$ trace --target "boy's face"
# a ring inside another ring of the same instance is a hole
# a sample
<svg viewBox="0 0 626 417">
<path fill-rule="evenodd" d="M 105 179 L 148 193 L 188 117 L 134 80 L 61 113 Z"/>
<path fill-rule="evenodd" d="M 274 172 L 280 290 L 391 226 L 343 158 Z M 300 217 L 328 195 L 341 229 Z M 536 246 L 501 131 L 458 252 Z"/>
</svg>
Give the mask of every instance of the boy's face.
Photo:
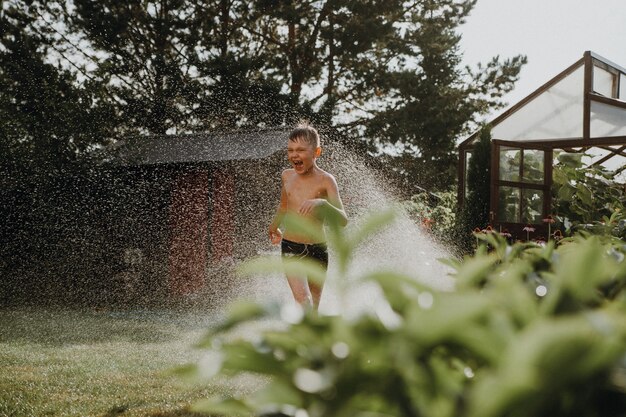
<svg viewBox="0 0 626 417">
<path fill-rule="evenodd" d="M 310 171 L 311 168 L 315 165 L 315 161 L 321 152 L 321 147 L 316 147 L 299 138 L 294 141 L 290 140 L 288 142 L 288 159 L 296 173 L 300 174 L 304 174 Z"/>
</svg>

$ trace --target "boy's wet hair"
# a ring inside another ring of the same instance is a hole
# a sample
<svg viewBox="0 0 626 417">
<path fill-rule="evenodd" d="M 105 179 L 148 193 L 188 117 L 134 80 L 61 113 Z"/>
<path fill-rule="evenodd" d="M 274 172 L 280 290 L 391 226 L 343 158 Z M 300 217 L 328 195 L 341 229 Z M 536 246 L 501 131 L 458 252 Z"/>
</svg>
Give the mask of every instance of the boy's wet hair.
<svg viewBox="0 0 626 417">
<path fill-rule="evenodd" d="M 298 124 L 289 135 L 289 140 L 294 142 L 300 139 L 310 145 L 314 148 L 320 147 L 320 138 L 317 130 L 307 123 L 303 122 Z"/>
</svg>

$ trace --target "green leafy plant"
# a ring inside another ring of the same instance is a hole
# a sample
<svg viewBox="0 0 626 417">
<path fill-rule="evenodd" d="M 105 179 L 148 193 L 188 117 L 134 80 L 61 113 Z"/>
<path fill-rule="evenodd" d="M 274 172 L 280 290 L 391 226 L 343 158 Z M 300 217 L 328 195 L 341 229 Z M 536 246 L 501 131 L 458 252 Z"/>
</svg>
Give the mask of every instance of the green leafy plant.
<svg viewBox="0 0 626 417">
<path fill-rule="evenodd" d="M 446 241 L 455 234 L 456 216 L 456 191 L 430 193 L 424 192 L 412 196 L 410 200 L 404 204 L 404 208 L 414 220 L 439 239 Z"/>
<path fill-rule="evenodd" d="M 458 417 L 535 416 L 623 416 L 626 412 L 626 313 L 626 268 L 624 243 L 610 236 L 582 235 L 566 239 L 557 247 L 553 241 L 543 246 L 530 243 L 509 245 L 503 237 L 492 233 L 477 236 L 483 243 L 474 256 L 446 261 L 453 269 L 456 282 L 455 291 L 441 291 L 426 286 L 413 276 L 379 271 L 361 278 L 378 284 L 385 296 L 368 312 L 350 320 L 341 316 L 325 316 L 284 306 L 242 303 L 234 305 L 225 319 L 210 330 L 199 346 L 207 351 L 206 359 L 185 369 L 184 374 L 228 377 L 255 374 L 257 390 L 228 397 L 209 398 L 197 404 L 194 410 L 224 416 L 242 415 L 311 417 L 398 416 Z M 342 273 L 349 273 L 350 255 L 362 238 L 377 231 L 392 218 L 391 211 L 373 216 L 353 234 L 344 234 L 332 226 L 330 235 Z M 235 336 L 234 328 L 261 319 L 273 319 L 251 340 Z M 272 269 L 278 265 L 257 260 L 249 269 Z"/>
<path fill-rule="evenodd" d="M 584 154 L 560 153 L 557 157 L 558 163 L 553 166 L 553 211 L 569 225 L 588 224 L 604 216 L 609 217 L 616 210 L 624 210 L 626 199 L 624 192 L 624 186 L 616 181 L 616 173 L 605 169 L 601 166 L 585 166 L 582 161 Z"/>
</svg>

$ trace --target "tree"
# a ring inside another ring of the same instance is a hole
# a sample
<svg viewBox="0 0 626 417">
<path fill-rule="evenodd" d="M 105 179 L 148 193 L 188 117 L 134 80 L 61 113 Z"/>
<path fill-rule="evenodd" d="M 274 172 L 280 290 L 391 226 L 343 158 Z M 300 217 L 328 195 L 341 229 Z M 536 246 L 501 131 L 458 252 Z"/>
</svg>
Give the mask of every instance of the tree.
<svg viewBox="0 0 626 417">
<path fill-rule="evenodd" d="M 375 113 L 372 118 L 366 121 L 367 135 L 381 146 L 393 147 L 395 152 L 385 158 L 394 165 L 409 187 L 416 183 L 428 189 L 447 189 L 456 179 L 456 141 L 478 117 L 490 109 L 501 107 L 501 96 L 512 89 L 526 58 L 519 56 L 502 61 L 497 56 L 485 66 L 479 65 L 475 72 L 468 68 L 460 70 L 462 55 L 459 47 L 460 35 L 455 31 L 475 5 L 476 1 L 431 0 L 415 3 L 405 17 L 406 33 L 403 38 L 408 48 L 403 59 L 407 64 L 399 66 L 388 74 L 384 87 L 384 93 L 393 105 Z"/>
<path fill-rule="evenodd" d="M 64 36 L 66 46 L 83 60 L 79 70 L 109 91 L 109 98 L 126 120 L 128 132 L 157 134 L 178 133 L 226 127 L 230 128 L 265 123 L 280 124 L 282 120 L 275 117 L 285 105 L 279 85 L 267 79 L 262 67 L 268 59 L 262 45 L 252 45 L 249 39 L 242 34 L 241 25 L 246 18 L 248 8 L 245 2 L 234 0 L 195 1 L 175 0 L 145 1 L 134 0 L 123 2 L 110 0 L 98 2 L 78 0 L 71 3 L 63 0 L 48 8 L 58 21 L 64 21 L 70 32 Z"/>
<path fill-rule="evenodd" d="M 268 48 L 275 50 L 275 78 L 289 90 L 291 104 L 302 114 L 311 114 L 312 119 L 335 125 L 343 134 L 354 137 L 365 136 L 370 150 L 391 163 L 408 188 L 416 184 L 428 188 L 448 188 L 453 184 L 456 173 L 455 141 L 482 113 L 502 105 L 501 96 L 511 90 L 526 59 L 520 56 L 505 60 L 496 57 L 485 66 L 479 65 L 476 71 L 460 69 L 462 55 L 459 48 L 460 36 L 455 31 L 475 5 L 476 0 L 380 1 L 361 2 L 347 1 L 284 1 L 262 0 L 257 3 L 250 22 L 245 27 L 258 42 L 268 42 Z"/>
<path fill-rule="evenodd" d="M 50 52 L 50 33 L 43 28 L 33 12 L 40 5 L 32 2 L 14 2 L 0 12 L 1 37 L 0 42 L 0 139 L 2 176 L 5 181 L 11 183 L 37 173 L 56 173 L 76 164 L 79 158 L 112 137 L 115 117 L 111 108 L 96 104 L 95 93 L 88 83 L 80 85 L 72 73 L 49 63 L 47 59 Z"/>
<path fill-rule="evenodd" d="M 484 228 L 490 223 L 489 216 L 489 210 L 491 190 L 490 177 L 491 179 L 491 136 L 490 129 L 486 126 L 482 128 L 479 139 L 472 150 L 467 172 L 467 195 L 464 206 L 462 207 L 458 222 L 459 232 L 460 236 L 470 236 L 470 231 L 475 228 Z"/>
<path fill-rule="evenodd" d="M 297 114 L 307 116 L 318 122 L 330 125 L 337 123 L 337 119 L 343 117 L 342 112 L 356 110 L 360 104 L 367 101 L 373 85 L 372 80 L 382 70 L 384 63 L 378 58 L 385 53 L 384 40 L 394 36 L 394 20 L 402 11 L 401 2 L 393 1 L 374 0 L 366 3 L 344 0 L 321 1 L 317 0 L 293 1 L 260 0 L 255 4 L 250 19 L 244 26 L 254 43 L 265 43 L 274 57 L 267 69 L 279 83 L 288 91 L 290 104 Z"/>
<path fill-rule="evenodd" d="M 462 69 L 457 29 L 474 6 L 477 0 L 302 0 L 259 0 L 251 3 L 240 0 L 130 0 L 126 1 L 50 0 L 42 6 L 28 8 L 29 18 L 38 20 L 46 31 L 44 38 L 54 49 L 44 56 L 57 63 L 73 74 L 76 87 L 91 86 L 98 94 L 98 102 L 115 110 L 120 122 L 115 130 L 119 135 L 181 133 L 195 131 L 288 124 L 303 117 L 337 132 L 381 159 L 390 162 L 407 189 L 417 183 L 426 188 L 449 188 L 455 179 L 455 142 L 482 113 L 501 105 L 501 96 L 511 89 L 526 58 L 520 57 L 504 60 L 497 57 L 483 67 Z"/>
</svg>

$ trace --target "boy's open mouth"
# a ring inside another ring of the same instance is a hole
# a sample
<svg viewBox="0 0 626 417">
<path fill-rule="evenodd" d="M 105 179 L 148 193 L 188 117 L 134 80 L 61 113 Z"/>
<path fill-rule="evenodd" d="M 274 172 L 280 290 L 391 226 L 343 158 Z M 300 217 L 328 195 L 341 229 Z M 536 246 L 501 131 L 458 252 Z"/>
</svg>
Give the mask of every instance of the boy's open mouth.
<svg viewBox="0 0 626 417">
<path fill-rule="evenodd" d="M 303 163 L 303 161 L 298 160 L 296 161 L 292 161 L 292 163 L 294 166 L 294 167 L 298 168 L 302 167 Z"/>
</svg>

